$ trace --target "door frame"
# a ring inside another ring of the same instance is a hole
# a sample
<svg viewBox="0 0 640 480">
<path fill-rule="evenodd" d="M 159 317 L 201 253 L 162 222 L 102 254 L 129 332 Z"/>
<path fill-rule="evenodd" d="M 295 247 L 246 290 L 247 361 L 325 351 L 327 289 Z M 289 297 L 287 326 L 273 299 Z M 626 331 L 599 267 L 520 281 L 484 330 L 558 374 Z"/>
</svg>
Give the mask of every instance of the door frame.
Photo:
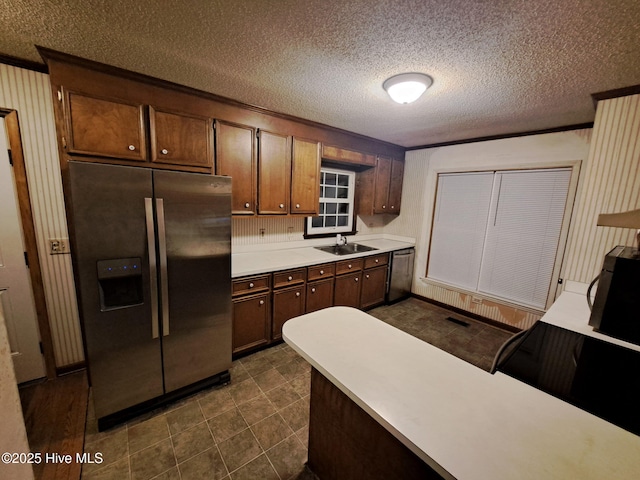
<svg viewBox="0 0 640 480">
<path fill-rule="evenodd" d="M 28 268 L 35 305 L 41 345 L 43 353 L 47 378 L 52 379 L 57 376 L 54 349 L 43 283 L 42 274 L 38 253 L 37 242 L 34 225 L 27 178 L 17 111 L 0 107 L 0 117 L 4 118 L 13 167 L 15 186 L 18 202 L 26 252 L 29 260 Z"/>
</svg>

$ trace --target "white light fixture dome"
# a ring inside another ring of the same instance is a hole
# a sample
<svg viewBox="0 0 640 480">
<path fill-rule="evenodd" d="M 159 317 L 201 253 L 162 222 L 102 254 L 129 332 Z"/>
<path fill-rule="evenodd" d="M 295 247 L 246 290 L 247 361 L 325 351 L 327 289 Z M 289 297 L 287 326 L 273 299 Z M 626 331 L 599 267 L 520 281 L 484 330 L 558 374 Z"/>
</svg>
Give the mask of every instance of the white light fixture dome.
<svg viewBox="0 0 640 480">
<path fill-rule="evenodd" d="M 401 104 L 411 103 L 415 101 L 432 85 L 433 81 L 431 77 L 425 74 L 419 73 L 403 73 L 389 78 L 383 83 L 383 87 L 394 101 Z"/>
</svg>

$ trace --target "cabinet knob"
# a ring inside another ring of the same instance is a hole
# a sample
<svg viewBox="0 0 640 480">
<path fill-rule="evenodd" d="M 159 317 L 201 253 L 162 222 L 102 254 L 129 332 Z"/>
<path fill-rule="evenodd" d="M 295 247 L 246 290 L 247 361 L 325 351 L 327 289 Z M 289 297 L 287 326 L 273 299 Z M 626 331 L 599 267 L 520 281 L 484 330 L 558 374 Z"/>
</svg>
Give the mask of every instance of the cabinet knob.
<svg viewBox="0 0 640 480">
<path fill-rule="evenodd" d="M 375 263 L 379 263 L 379 259 L 375 259 Z"/>
<path fill-rule="evenodd" d="M 133 145 L 129 145 L 128 148 L 131 151 L 133 151 L 137 148 Z"/>
<path fill-rule="evenodd" d="M 311 293 L 315 293 L 316 292 L 316 288 L 315 287 L 311 289 Z"/>
<path fill-rule="evenodd" d="M 288 281 L 290 281 L 294 278 L 292 276 L 288 276 Z"/>
<path fill-rule="evenodd" d="M 254 283 L 252 282 L 249 283 L 249 288 L 253 288 L 254 287 Z"/>
<path fill-rule="evenodd" d="M 390 208 L 393 209 L 395 208 L 393 204 Z"/>
<path fill-rule="evenodd" d="M 250 203 L 248 202 L 246 202 L 244 206 L 246 207 L 244 208 L 248 208 L 250 207 Z"/>
<path fill-rule="evenodd" d="M 284 208 L 284 204 L 280 203 L 282 204 L 279 204 L 279 208 L 282 209 Z"/>
<path fill-rule="evenodd" d="M 382 208 L 385 209 L 386 209 L 386 205 L 383 205 Z"/>
<path fill-rule="evenodd" d="M 357 277 L 355 277 L 354 281 L 357 282 L 359 281 L 359 278 Z"/>
<path fill-rule="evenodd" d="M 320 272 L 320 275 L 322 275 L 324 274 L 324 270 L 320 270 L 319 274 Z"/>
<path fill-rule="evenodd" d="M 300 208 L 300 204 L 296 204 L 295 206 L 296 208 Z"/>
<path fill-rule="evenodd" d="M 264 300 L 260 300 L 259 303 L 260 305 L 264 305 Z"/>
<path fill-rule="evenodd" d="M 370 277 L 369 274 L 366 274 L 365 277 L 367 279 L 371 278 Z"/>
<path fill-rule="evenodd" d="M 300 292 L 296 292 L 296 296 L 295 294 L 296 297 L 300 297 Z"/>
<path fill-rule="evenodd" d="M 162 149 L 161 152 L 163 155 L 167 155 L 168 154 L 168 150 L 166 149 Z"/>
<path fill-rule="evenodd" d="M 348 268 L 351 269 L 352 267 L 352 265 L 350 264 L 348 264 Z"/>
</svg>

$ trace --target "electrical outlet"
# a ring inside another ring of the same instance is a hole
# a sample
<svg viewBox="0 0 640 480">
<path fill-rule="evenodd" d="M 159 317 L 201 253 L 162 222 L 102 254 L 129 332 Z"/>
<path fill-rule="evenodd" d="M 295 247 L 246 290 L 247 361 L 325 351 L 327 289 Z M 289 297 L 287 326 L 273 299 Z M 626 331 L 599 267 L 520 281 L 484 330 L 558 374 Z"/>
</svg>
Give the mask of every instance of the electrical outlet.
<svg viewBox="0 0 640 480">
<path fill-rule="evenodd" d="M 260 228 L 259 230 L 259 234 L 261 238 L 265 236 L 265 228 Z"/>
<path fill-rule="evenodd" d="M 69 242 L 67 238 L 61 238 L 57 239 L 49 239 L 50 249 L 50 255 L 61 254 L 65 254 L 69 253 Z"/>
</svg>

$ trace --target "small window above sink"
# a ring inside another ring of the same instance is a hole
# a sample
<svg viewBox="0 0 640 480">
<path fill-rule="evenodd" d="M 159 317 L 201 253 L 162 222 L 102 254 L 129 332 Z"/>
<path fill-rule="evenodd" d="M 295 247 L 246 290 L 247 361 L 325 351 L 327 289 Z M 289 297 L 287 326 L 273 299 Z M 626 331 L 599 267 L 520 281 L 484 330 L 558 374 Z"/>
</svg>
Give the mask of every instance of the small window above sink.
<svg viewBox="0 0 640 480">
<path fill-rule="evenodd" d="M 377 248 L 367 246 L 354 243 L 343 245 L 333 245 L 318 247 L 313 247 L 322 251 L 336 255 L 346 255 L 364 252 L 377 250 Z"/>
</svg>

